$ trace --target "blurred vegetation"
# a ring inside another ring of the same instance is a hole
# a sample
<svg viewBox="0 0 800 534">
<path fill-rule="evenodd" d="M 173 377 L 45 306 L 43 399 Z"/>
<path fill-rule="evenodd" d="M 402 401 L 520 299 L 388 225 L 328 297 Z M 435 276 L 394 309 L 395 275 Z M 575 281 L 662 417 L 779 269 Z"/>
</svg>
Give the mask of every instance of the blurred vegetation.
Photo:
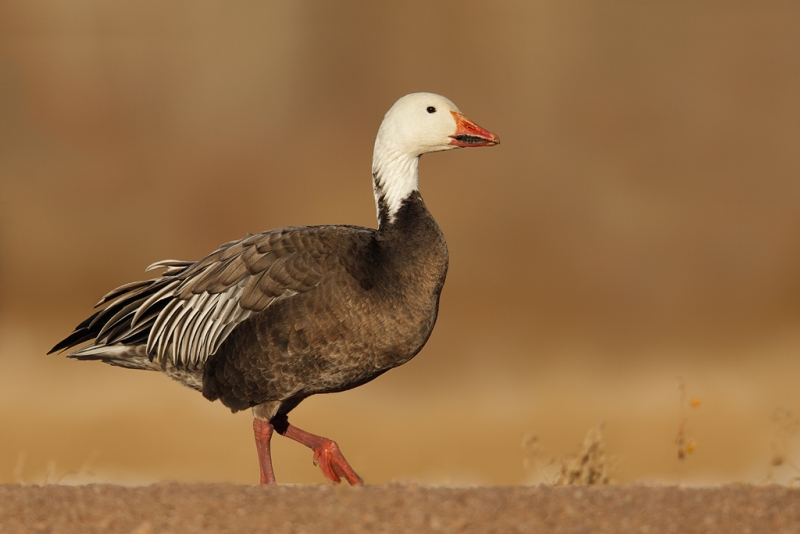
<svg viewBox="0 0 800 534">
<path fill-rule="evenodd" d="M 0 4 L 0 363 L 0 481 L 53 479 L 91 462 L 95 479 L 135 482 L 158 479 L 254 481 L 257 472 L 247 413 L 235 416 L 158 376 L 43 356 L 112 287 L 143 277 L 143 267 L 160 258 L 198 259 L 222 243 L 256 231 L 287 225 L 337 223 L 375 225 L 369 173 L 373 138 L 385 110 L 404 93 L 425 90 L 447 95 L 471 118 L 503 138 L 498 149 L 426 156 L 420 168 L 421 192 L 447 236 L 452 258 L 437 327 L 426 349 L 413 362 L 356 391 L 309 400 L 293 414 L 304 428 L 336 438 L 366 480 L 517 483 L 528 480 L 519 448 L 520 435 L 535 430 L 555 456 L 569 452 L 602 419 L 606 450 L 621 461 L 614 480 L 675 479 L 675 376 L 703 400 L 703 409 L 692 412 L 692 439 L 701 444 L 679 476 L 682 481 L 762 480 L 771 458 L 771 415 L 778 406 L 800 412 L 795 378 L 800 370 L 800 127 L 800 5 L 793 3 L 522 1 L 495 3 L 246 2 L 234 5 L 205 2 L 9 1 Z M 276 440 L 276 472 L 281 482 L 321 481 L 306 451 Z M 783 457 L 798 458 L 790 440 Z"/>
</svg>

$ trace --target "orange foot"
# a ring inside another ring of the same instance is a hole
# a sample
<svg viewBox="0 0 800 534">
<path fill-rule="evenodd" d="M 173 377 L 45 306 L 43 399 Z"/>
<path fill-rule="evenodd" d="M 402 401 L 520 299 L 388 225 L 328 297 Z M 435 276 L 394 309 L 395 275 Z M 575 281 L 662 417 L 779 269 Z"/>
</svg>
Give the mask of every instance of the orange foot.
<svg viewBox="0 0 800 534">
<path fill-rule="evenodd" d="M 290 424 L 286 424 L 282 434 L 287 437 L 307 446 L 314 451 L 314 464 L 319 466 L 327 479 L 335 483 L 340 483 L 343 477 L 352 485 L 364 485 L 363 480 L 355 473 L 342 454 L 336 442 L 326 438 L 308 433 Z"/>
<path fill-rule="evenodd" d="M 353 470 L 342 454 L 336 442 L 322 437 L 321 443 L 314 447 L 314 464 L 319 466 L 325 477 L 335 483 L 340 483 L 342 478 L 346 479 L 350 485 L 364 485 L 363 481 Z"/>
</svg>

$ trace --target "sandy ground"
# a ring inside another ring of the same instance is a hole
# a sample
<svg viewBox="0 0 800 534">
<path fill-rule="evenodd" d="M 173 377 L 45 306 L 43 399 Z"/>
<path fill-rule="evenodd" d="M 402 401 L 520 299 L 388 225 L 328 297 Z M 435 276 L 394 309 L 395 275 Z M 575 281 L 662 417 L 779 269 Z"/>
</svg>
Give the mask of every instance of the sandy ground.
<svg viewBox="0 0 800 534">
<path fill-rule="evenodd" d="M 653 533 L 657 532 L 704 533 L 759 532 L 786 533 L 800 532 L 800 490 L 779 486 L 732 485 L 715 488 L 684 488 L 673 486 L 632 486 L 583 488 L 525 487 L 488 487 L 458 488 L 392 484 L 357 488 L 310 485 L 263 488 L 255 486 L 159 484 L 133 488 L 109 485 L 53 486 L 0 485 L 0 532 L 72 533 L 119 532 L 138 534 L 183 532 L 569 532 Z"/>
</svg>

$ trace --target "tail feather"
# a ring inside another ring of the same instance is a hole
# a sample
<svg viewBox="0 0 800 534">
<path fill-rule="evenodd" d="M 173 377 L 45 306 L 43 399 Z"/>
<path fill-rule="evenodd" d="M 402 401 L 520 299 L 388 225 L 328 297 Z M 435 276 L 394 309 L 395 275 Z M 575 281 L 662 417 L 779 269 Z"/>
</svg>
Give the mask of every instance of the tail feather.
<svg viewBox="0 0 800 534">
<path fill-rule="evenodd" d="M 71 353 L 67 357 L 72 359 L 83 360 L 94 360 L 103 362 L 112 365 L 131 369 L 152 370 L 160 370 L 159 366 L 151 361 L 146 354 L 146 347 L 143 345 L 126 345 L 118 344 L 114 345 L 96 346 L 92 345 Z"/>
</svg>

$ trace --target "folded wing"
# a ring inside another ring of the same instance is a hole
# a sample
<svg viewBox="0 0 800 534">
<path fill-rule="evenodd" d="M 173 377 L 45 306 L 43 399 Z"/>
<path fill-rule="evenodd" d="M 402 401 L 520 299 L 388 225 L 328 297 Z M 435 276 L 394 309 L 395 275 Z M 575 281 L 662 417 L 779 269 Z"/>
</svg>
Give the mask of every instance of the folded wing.
<svg viewBox="0 0 800 534">
<path fill-rule="evenodd" d="M 93 343 L 69 355 L 76 358 L 114 360 L 108 362 L 123 365 L 119 360 L 136 346 L 139 356 L 144 345 L 148 359 L 162 367 L 171 366 L 190 369 L 202 366 L 238 324 L 276 302 L 313 289 L 323 279 L 325 259 L 329 259 L 331 252 L 319 235 L 325 227 L 289 227 L 253 235 L 244 239 L 228 243 L 198 262 L 167 260 L 152 264 L 147 270 L 162 268 L 166 269 L 159 278 L 124 285 L 108 293 L 96 306 L 107 306 L 79 324 L 71 335 L 55 346 L 50 352 L 71 348 L 91 339 Z"/>
</svg>

